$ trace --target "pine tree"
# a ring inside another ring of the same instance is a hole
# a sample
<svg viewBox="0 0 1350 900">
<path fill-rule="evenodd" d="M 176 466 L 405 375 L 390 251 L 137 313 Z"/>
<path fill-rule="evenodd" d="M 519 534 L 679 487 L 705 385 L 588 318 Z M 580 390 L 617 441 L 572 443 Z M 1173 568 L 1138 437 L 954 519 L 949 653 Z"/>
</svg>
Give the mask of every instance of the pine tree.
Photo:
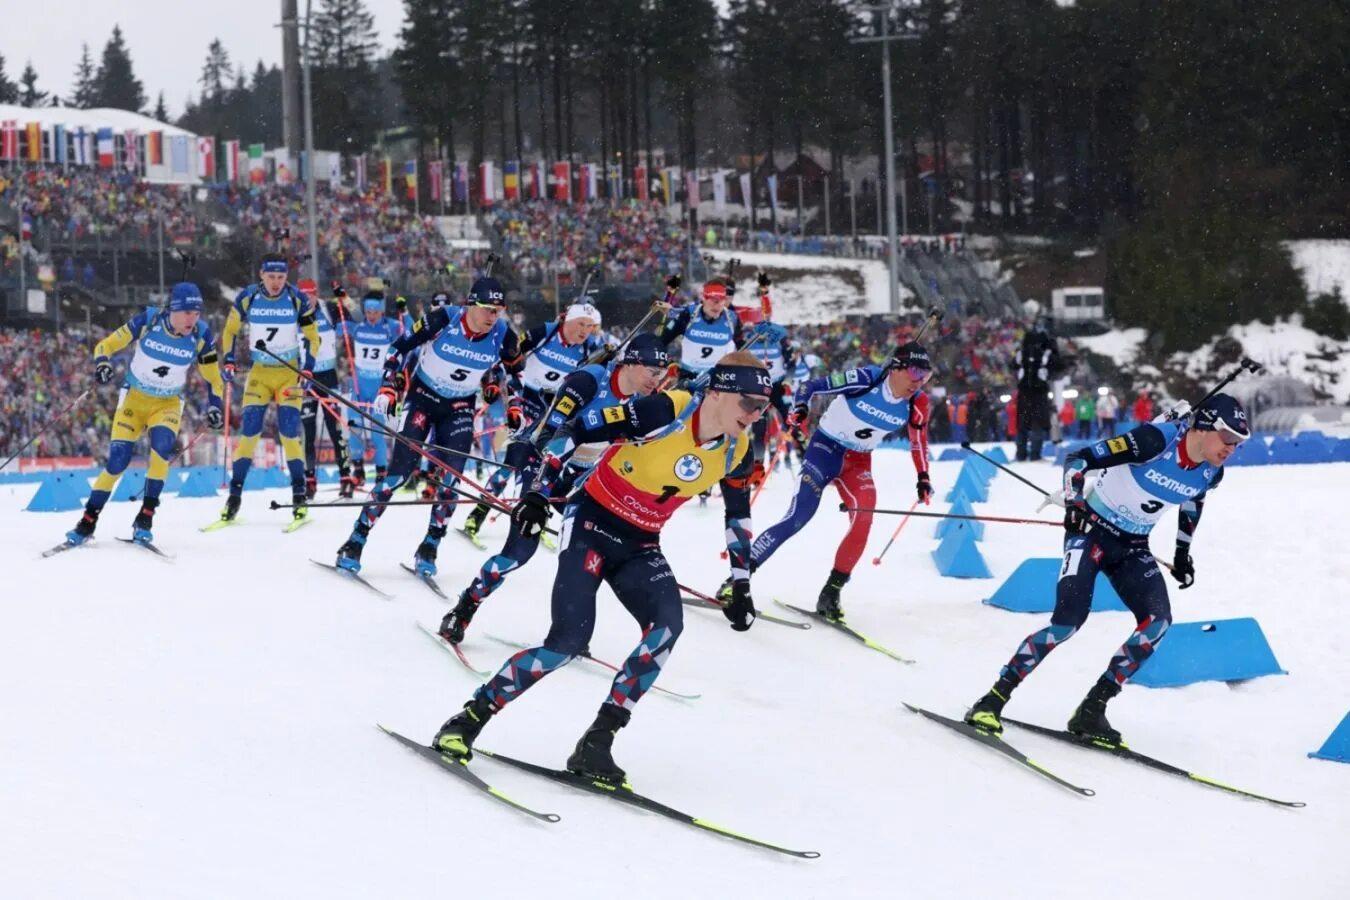
<svg viewBox="0 0 1350 900">
<path fill-rule="evenodd" d="M 379 121 L 375 72 L 372 62 L 377 46 L 373 17 L 362 0 L 320 0 L 319 8 L 313 13 L 309 46 L 312 80 L 315 143 L 317 147 L 337 149 L 347 152 L 363 150 L 373 142 Z"/>
<path fill-rule="evenodd" d="M 162 123 L 168 123 L 169 119 L 165 102 L 164 93 L 161 89 L 159 93 L 156 105 L 152 116 L 158 121 Z"/>
<path fill-rule="evenodd" d="M 76 108 L 90 108 L 94 106 L 97 99 L 96 73 L 92 60 L 88 44 L 83 43 L 81 57 L 75 73 L 70 105 Z"/>
<path fill-rule="evenodd" d="M 28 108 L 40 107 L 45 105 L 48 93 L 37 89 L 37 80 L 38 76 L 30 60 L 26 65 L 20 77 L 21 88 L 19 98 L 19 104 Z"/>
<path fill-rule="evenodd" d="M 215 38 L 209 45 L 207 59 L 203 66 L 199 82 L 202 88 L 202 105 L 212 105 L 218 108 L 225 102 L 226 81 L 232 71 L 228 54 L 219 38 Z"/>
<path fill-rule="evenodd" d="M 103 51 L 101 64 L 95 80 L 96 106 L 122 109 L 138 112 L 147 103 L 142 84 L 135 76 L 132 62 L 120 26 L 115 25 L 112 34 Z"/>
<path fill-rule="evenodd" d="M 4 68 L 4 57 L 0 54 L 0 103 L 15 103 L 18 99 L 18 87 L 6 76 Z"/>
</svg>

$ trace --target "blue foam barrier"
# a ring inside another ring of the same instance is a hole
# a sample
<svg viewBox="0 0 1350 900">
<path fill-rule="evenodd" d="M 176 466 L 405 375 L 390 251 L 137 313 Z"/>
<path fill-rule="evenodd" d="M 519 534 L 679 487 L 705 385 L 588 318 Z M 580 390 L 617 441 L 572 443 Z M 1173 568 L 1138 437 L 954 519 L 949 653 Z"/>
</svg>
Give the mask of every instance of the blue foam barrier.
<svg viewBox="0 0 1350 900">
<path fill-rule="evenodd" d="M 250 467 L 246 476 L 243 489 L 247 491 L 259 490 L 275 486 L 273 473 L 274 469 L 261 467 L 256 464 Z"/>
<path fill-rule="evenodd" d="M 82 508 L 84 498 L 88 496 L 89 490 L 87 478 L 78 472 L 50 472 L 45 475 L 37 492 L 27 506 L 25 511 L 46 512 L 62 512 L 76 510 Z"/>
<path fill-rule="evenodd" d="M 290 476 L 286 469 L 279 467 L 272 467 L 267 470 L 267 476 L 266 487 L 290 487 Z"/>
<path fill-rule="evenodd" d="M 1239 681 L 1273 674 L 1287 674 L 1279 665 L 1258 622 L 1253 617 L 1172 624 L 1150 658 L 1142 664 L 1130 683 L 1155 688 L 1181 686 L 1203 681 Z"/>
<path fill-rule="evenodd" d="M 985 604 L 1016 612 L 1047 613 L 1054 610 L 1059 572 L 1062 566 L 1062 558 L 1031 558 L 1023 561 L 995 592 L 993 596 L 983 600 Z M 1098 573 L 1095 583 L 1091 608 L 1092 612 L 1126 611 L 1127 607 L 1104 574 Z"/>
<path fill-rule="evenodd" d="M 1054 461 L 1055 465 L 1059 466 L 1063 466 L 1068 454 L 1073 452 L 1088 444 L 1090 442 L 1078 440 L 1065 440 L 1056 446 Z"/>
<path fill-rule="evenodd" d="M 984 533 L 984 523 L 975 521 L 948 518 L 939 520 L 935 530 L 934 537 L 940 540 L 944 538 L 953 531 L 963 527 L 969 529 L 972 533 L 974 540 L 979 541 L 983 539 Z M 949 509 L 949 513 L 956 515 L 975 515 L 974 509 L 969 499 L 962 493 Z"/>
<path fill-rule="evenodd" d="M 964 465 L 946 498 L 947 502 L 955 502 L 959 494 L 963 493 L 973 502 L 986 502 L 988 498 L 988 485 Z"/>
<path fill-rule="evenodd" d="M 991 459 L 1001 464 L 1008 464 L 1010 461 L 1002 445 L 996 445 L 985 454 Z"/>
<path fill-rule="evenodd" d="M 115 501 L 130 501 L 134 499 L 139 499 L 145 486 L 147 473 L 145 469 L 135 468 L 127 468 L 122 475 L 113 491 L 110 500 Z"/>
<path fill-rule="evenodd" d="M 1254 437 L 1240 444 L 1224 465 L 1241 466 L 1268 465 L 1271 461 L 1270 450 L 1265 440 L 1259 436 Z"/>
<path fill-rule="evenodd" d="M 1308 757 L 1346 763 L 1350 763 L 1350 712 L 1340 722 L 1318 751 L 1307 753 Z"/>
<path fill-rule="evenodd" d="M 1331 461 L 1338 462 L 1350 462 L 1350 437 L 1345 437 L 1338 440 L 1332 450 L 1331 457 Z"/>
<path fill-rule="evenodd" d="M 1296 436 L 1279 435 L 1272 442 L 1270 448 L 1270 463 L 1275 464 L 1303 464 L 1329 462 L 1331 455 L 1331 447 L 1322 437 L 1320 433 L 1307 433 Z"/>
<path fill-rule="evenodd" d="M 963 460 L 967 455 L 967 452 L 963 449 L 958 447 L 945 447 L 936 461 L 942 462 Z"/>
<path fill-rule="evenodd" d="M 985 460 L 974 454 L 970 454 L 963 463 L 962 469 L 969 469 L 972 476 L 977 479 L 985 486 L 989 485 L 997 471 L 994 467 Z"/>
<path fill-rule="evenodd" d="M 334 484 L 339 483 L 340 477 L 337 469 L 330 467 L 319 467 L 316 471 L 316 479 L 318 484 Z"/>
<path fill-rule="evenodd" d="M 971 578 L 989 578 L 993 577 L 984 560 L 969 529 L 958 529 L 951 532 L 932 553 L 932 557 L 941 575 L 948 577 Z"/>
<path fill-rule="evenodd" d="M 162 494 L 177 493 L 181 487 L 188 474 L 188 470 L 184 468 L 174 468 L 169 470 L 165 478 Z"/>
<path fill-rule="evenodd" d="M 218 466 L 191 467 L 178 491 L 178 497 L 183 498 L 212 497 L 217 496 L 217 488 L 223 479 L 222 469 Z"/>
</svg>

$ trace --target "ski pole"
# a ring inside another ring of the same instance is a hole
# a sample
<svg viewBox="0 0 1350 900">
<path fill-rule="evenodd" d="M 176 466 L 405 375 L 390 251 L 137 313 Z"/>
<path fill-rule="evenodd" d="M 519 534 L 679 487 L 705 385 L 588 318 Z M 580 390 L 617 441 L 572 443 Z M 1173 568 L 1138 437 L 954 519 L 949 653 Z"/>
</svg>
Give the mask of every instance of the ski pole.
<svg viewBox="0 0 1350 900">
<path fill-rule="evenodd" d="M 1002 471 L 1008 474 L 1042 494 L 1048 496 L 1050 492 L 1042 488 L 1016 472 L 1009 467 L 972 447 L 969 441 L 964 441 L 959 445 L 964 449 L 983 459 Z"/>
<path fill-rule="evenodd" d="M 1206 402 L 1239 376 L 1244 371 L 1248 371 L 1254 374 L 1260 373 L 1264 368 L 1249 357 L 1243 356 L 1238 363 L 1238 367 L 1216 384 L 1192 409 L 1190 415 L 1194 416 L 1194 411 L 1200 408 Z"/>
<path fill-rule="evenodd" d="M 515 471 L 516 467 L 503 462 L 499 462 L 465 452 L 456 450 L 426 441 L 418 441 L 414 439 L 405 437 L 407 441 L 418 444 L 429 450 L 436 451 L 443 451 L 469 460 Z M 358 430 L 374 433 L 378 431 L 376 428 L 358 423 L 351 423 L 349 427 Z M 388 434 L 387 430 L 379 433 Z"/>
<path fill-rule="evenodd" d="M 0 465 L 0 471 L 4 470 L 12 461 L 18 457 L 54 425 L 75 409 L 75 407 L 94 391 L 94 387 L 89 387 L 52 418 L 15 452 Z"/>
<path fill-rule="evenodd" d="M 1048 525 L 1056 527 L 1063 527 L 1064 523 L 1060 521 L 1006 517 L 986 516 L 928 512 L 913 510 L 869 508 L 852 507 L 842 502 L 839 507 L 842 512 L 859 512 L 889 515 L 914 516 L 932 518 L 1020 524 L 1027 524 Z"/>
<path fill-rule="evenodd" d="M 894 543 L 901 532 L 911 519 L 911 515 L 915 510 L 920 500 L 916 499 L 905 516 L 901 520 L 880 554 L 872 560 L 874 566 L 879 566 L 883 557 Z"/>
<path fill-rule="evenodd" d="M 231 466 L 230 421 L 232 413 L 231 408 L 231 400 L 232 382 L 226 382 L 224 389 L 224 426 L 223 430 L 224 446 L 224 463 L 222 469 L 222 478 L 221 487 L 226 487 Z"/>
</svg>

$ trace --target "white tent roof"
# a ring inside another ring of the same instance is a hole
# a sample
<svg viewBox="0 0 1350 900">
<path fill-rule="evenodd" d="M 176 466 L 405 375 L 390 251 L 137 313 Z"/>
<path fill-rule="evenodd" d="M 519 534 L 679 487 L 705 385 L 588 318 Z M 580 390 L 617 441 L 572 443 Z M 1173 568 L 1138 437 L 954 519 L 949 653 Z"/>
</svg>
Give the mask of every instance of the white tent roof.
<svg viewBox="0 0 1350 900">
<path fill-rule="evenodd" d="M 118 132 L 134 129 L 142 134 L 151 131 L 160 131 L 167 135 L 185 135 L 196 138 L 195 134 L 183 129 L 131 111 L 109 108 L 82 109 L 65 107 L 26 107 L 8 104 L 0 104 L 0 121 L 15 120 L 22 127 L 28 123 L 37 122 L 46 128 L 59 124 L 71 129 L 83 126 L 87 131 L 106 127 Z"/>
</svg>

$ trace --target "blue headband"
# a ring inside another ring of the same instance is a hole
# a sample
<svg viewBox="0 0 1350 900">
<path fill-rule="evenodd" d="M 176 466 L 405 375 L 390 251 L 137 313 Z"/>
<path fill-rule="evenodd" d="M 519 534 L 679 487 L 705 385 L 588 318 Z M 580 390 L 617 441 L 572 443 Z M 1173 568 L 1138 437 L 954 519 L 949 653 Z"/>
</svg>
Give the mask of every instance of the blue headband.
<svg viewBox="0 0 1350 900">
<path fill-rule="evenodd" d="M 273 273 L 288 274 L 289 268 L 287 264 L 283 261 L 270 260 L 262 263 L 261 270 L 264 273 Z"/>
<path fill-rule="evenodd" d="M 770 397 L 772 393 L 772 382 L 767 369 L 754 366 L 717 364 L 710 372 L 709 390 L 765 397 Z"/>
</svg>

